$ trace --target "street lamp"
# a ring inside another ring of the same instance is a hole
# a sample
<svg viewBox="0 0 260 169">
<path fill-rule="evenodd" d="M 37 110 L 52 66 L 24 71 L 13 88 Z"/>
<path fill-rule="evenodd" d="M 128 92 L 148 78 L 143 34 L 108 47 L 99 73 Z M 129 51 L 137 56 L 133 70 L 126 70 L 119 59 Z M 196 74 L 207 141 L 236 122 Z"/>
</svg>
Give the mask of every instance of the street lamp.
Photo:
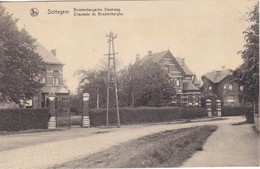
<svg viewBox="0 0 260 169">
<path fill-rule="evenodd" d="M 82 127 L 90 127 L 89 111 L 89 93 L 84 93 L 83 96 L 83 107 L 82 122 Z"/>
<path fill-rule="evenodd" d="M 51 117 L 48 124 L 48 129 L 56 129 L 56 124 L 55 109 L 55 94 L 51 92 L 50 92 L 48 96 L 48 98 L 50 101 L 50 109 Z"/>
</svg>

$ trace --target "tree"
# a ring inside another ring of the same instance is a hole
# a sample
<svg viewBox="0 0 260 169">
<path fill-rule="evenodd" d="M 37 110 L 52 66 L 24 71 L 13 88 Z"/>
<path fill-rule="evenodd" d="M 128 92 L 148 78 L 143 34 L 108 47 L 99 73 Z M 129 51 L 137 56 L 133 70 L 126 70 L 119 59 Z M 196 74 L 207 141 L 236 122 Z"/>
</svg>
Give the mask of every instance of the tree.
<svg viewBox="0 0 260 169">
<path fill-rule="evenodd" d="M 96 108 L 98 104 L 99 106 L 97 107 L 105 107 L 106 103 L 106 82 L 105 80 L 107 76 L 107 71 L 95 69 L 91 70 L 86 70 L 80 69 L 73 75 L 78 76 L 79 81 L 78 94 L 79 95 L 81 95 L 86 92 L 90 94 L 89 103 L 91 108 Z"/>
<path fill-rule="evenodd" d="M 20 99 L 31 99 L 35 94 L 39 92 L 42 86 L 41 80 L 46 69 L 44 63 L 41 58 L 36 52 L 36 46 L 32 44 L 36 41 L 23 29 L 20 31 L 17 26 L 18 19 L 13 19 L 12 14 L 6 12 L 5 8 L 0 5 L 0 100 L 5 102 L 12 101 L 18 104 L 20 103 Z"/>
<path fill-rule="evenodd" d="M 121 103 L 122 104 L 126 106 L 162 106 L 172 101 L 172 99 L 175 94 L 175 86 L 174 88 L 175 83 L 168 77 L 158 64 L 152 62 L 149 60 L 144 63 L 140 64 L 129 65 L 127 69 L 125 69 L 123 74 L 119 78 L 119 86 L 120 86 L 119 90 L 120 98 L 124 98 L 124 102 L 122 103 L 122 99 L 120 99 Z"/>
<path fill-rule="evenodd" d="M 243 86 L 244 93 L 245 99 L 251 102 L 255 105 L 257 105 L 259 97 L 259 3 L 257 3 L 254 7 L 254 9 L 249 13 L 249 17 L 248 22 L 252 23 L 251 24 L 244 33 L 245 41 L 244 49 L 239 52 L 240 53 L 243 60 L 243 64 L 234 71 L 233 76 L 234 76 L 233 80 Z M 257 107 L 256 110 L 258 110 Z"/>
</svg>

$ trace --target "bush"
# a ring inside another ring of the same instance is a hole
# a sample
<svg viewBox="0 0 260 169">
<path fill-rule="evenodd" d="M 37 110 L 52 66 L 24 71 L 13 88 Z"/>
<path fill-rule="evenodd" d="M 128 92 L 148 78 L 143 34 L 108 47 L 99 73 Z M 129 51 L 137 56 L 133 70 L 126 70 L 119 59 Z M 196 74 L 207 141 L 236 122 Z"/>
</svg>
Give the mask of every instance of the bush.
<svg viewBox="0 0 260 169">
<path fill-rule="evenodd" d="M 180 119 L 188 119 L 207 116 L 207 114 L 206 110 L 200 107 L 188 108 L 166 107 L 144 107 L 140 108 L 122 108 L 118 111 L 120 111 L 120 120 L 121 124 L 136 124 L 140 123 L 159 122 L 167 122 Z M 90 121 L 92 126 L 95 126 L 106 125 L 106 109 L 91 109 L 90 112 Z M 109 123 L 112 124 L 116 124 L 117 120 L 116 109 L 109 109 Z"/>
<path fill-rule="evenodd" d="M 33 129 L 47 129 L 48 127 L 48 123 L 50 116 L 49 110 L 47 109 L 0 109 L 0 131 L 15 131 Z"/>
<path fill-rule="evenodd" d="M 243 115 L 250 114 L 251 111 L 253 111 L 253 109 L 248 107 L 222 107 L 222 116 L 239 116 Z"/>
</svg>

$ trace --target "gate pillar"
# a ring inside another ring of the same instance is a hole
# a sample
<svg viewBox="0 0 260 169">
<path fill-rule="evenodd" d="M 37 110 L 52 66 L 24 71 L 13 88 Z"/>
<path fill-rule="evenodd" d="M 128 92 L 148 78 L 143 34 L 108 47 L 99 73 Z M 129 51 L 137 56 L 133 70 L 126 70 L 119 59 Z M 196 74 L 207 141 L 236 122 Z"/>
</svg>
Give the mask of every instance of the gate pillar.
<svg viewBox="0 0 260 169">
<path fill-rule="evenodd" d="M 218 100 L 216 100 L 216 106 L 217 112 L 217 116 L 221 116 L 221 102 L 218 98 Z"/>
<path fill-rule="evenodd" d="M 49 93 L 49 96 L 48 97 L 50 101 L 50 109 L 51 115 L 50 119 L 48 123 L 48 129 L 56 129 L 57 127 L 56 123 L 55 110 L 55 94 L 53 93 Z"/>
<path fill-rule="evenodd" d="M 89 111 L 89 93 L 84 93 L 83 96 L 83 110 L 82 123 L 82 127 L 90 127 Z"/>
<path fill-rule="evenodd" d="M 211 105 L 211 101 L 212 100 L 208 99 L 206 101 L 206 107 L 208 115 L 208 117 L 212 117 L 212 112 Z"/>
</svg>

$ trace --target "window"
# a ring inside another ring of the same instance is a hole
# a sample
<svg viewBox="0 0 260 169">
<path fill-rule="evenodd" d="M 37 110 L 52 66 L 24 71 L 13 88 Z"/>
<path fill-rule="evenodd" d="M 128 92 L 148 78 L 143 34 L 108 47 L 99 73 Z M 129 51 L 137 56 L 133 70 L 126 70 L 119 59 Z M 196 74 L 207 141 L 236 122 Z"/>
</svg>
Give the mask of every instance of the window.
<svg viewBox="0 0 260 169">
<path fill-rule="evenodd" d="M 59 85 L 59 79 L 56 77 L 54 77 L 53 80 L 53 85 Z"/>
<path fill-rule="evenodd" d="M 211 91 L 212 89 L 212 87 L 210 85 L 208 89 Z"/>
<path fill-rule="evenodd" d="M 170 71 L 169 66 L 170 65 L 165 65 L 165 68 L 164 68 L 167 73 Z"/>
<path fill-rule="evenodd" d="M 234 96 L 227 96 L 227 102 L 229 103 L 233 103 L 234 101 Z"/>
<path fill-rule="evenodd" d="M 232 84 L 229 84 L 229 89 L 231 92 L 233 88 Z"/>
<path fill-rule="evenodd" d="M 178 78 L 176 82 L 177 87 L 180 87 L 180 80 Z"/>
<path fill-rule="evenodd" d="M 243 86 L 238 87 L 240 88 L 240 91 L 243 91 Z"/>
<path fill-rule="evenodd" d="M 227 88 L 226 84 L 224 84 L 223 89 L 226 90 Z"/>
<path fill-rule="evenodd" d="M 53 85 L 59 85 L 59 77 L 58 79 L 59 75 L 59 71 L 58 70 L 54 70 L 53 73 Z"/>
</svg>

